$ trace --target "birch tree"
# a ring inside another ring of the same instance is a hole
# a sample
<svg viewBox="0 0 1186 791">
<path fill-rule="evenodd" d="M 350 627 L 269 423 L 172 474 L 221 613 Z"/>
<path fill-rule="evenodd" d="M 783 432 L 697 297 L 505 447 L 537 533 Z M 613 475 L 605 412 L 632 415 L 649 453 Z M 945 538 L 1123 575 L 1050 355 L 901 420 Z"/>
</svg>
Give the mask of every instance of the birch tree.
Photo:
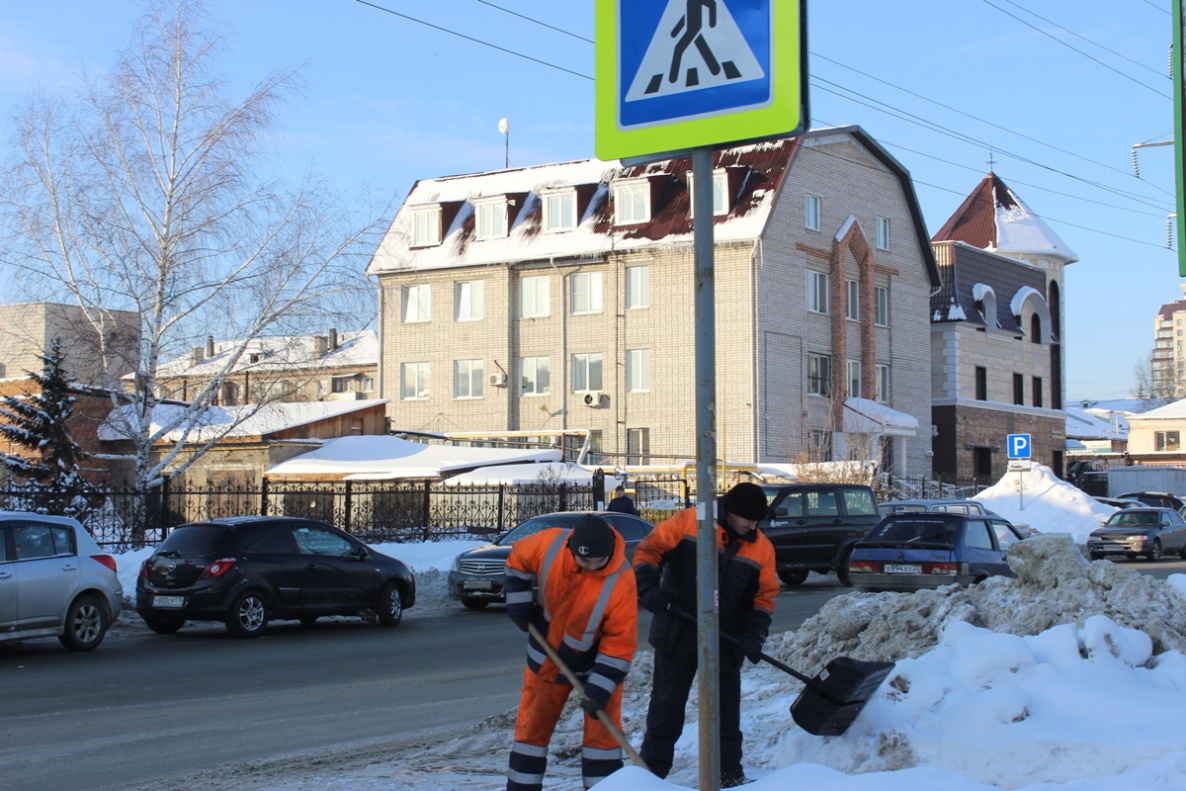
<svg viewBox="0 0 1186 791">
<path fill-rule="evenodd" d="M 363 275 L 366 257 L 373 249 L 374 223 L 354 220 L 346 205 L 311 176 L 294 186 L 264 173 L 282 103 L 302 87 L 297 69 L 273 71 L 241 96 L 235 97 L 219 69 L 220 41 L 200 0 L 158 0 L 149 4 L 111 70 L 80 74 L 78 87 L 58 95 L 34 95 L 16 116 L 11 165 L 5 171 L 2 193 L 8 237 L 0 255 L 11 276 L 39 279 L 56 298 L 76 303 L 99 322 L 107 310 L 133 310 L 140 318 L 139 354 L 133 383 L 107 381 L 113 391 L 135 386 L 130 402 L 113 397 L 112 423 L 134 446 L 137 487 L 146 491 L 192 464 L 236 424 L 200 429 L 225 379 L 252 340 L 265 336 L 302 333 L 340 317 L 365 315 L 372 292 Z M 209 333 L 239 341 L 223 368 L 182 407 L 158 410 L 157 379 L 159 364 L 200 344 Z M 178 457 L 183 446 L 195 442 L 199 452 Z M 102 326 L 95 327 L 98 338 L 107 337 Z"/>
</svg>

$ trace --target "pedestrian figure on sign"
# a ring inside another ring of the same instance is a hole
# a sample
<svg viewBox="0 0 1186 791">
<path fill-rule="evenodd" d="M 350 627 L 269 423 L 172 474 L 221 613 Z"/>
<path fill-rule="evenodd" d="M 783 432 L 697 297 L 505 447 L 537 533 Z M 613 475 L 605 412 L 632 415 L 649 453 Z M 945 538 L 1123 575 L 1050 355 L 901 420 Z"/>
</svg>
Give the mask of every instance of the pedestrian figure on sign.
<svg viewBox="0 0 1186 791">
<path fill-rule="evenodd" d="M 509 764 L 507 791 L 541 791 L 551 737 L 573 687 L 528 629 L 532 624 L 583 683 L 584 734 L 582 742 L 582 775 L 586 789 L 623 766 L 621 746 L 597 715 L 603 711 L 621 732 L 622 683 L 630 668 L 637 644 L 638 618 L 637 591 L 634 574 L 626 560 L 624 540 L 602 517 L 586 514 L 570 529 L 552 527 L 514 542 L 506 567 L 507 615 L 528 635 L 527 662 Z"/>
<path fill-rule="evenodd" d="M 674 84 L 678 79 L 682 57 L 688 46 L 694 42 L 710 72 L 715 76 L 720 72 L 721 67 L 701 33 L 703 26 L 703 7 L 708 9 L 709 15 L 708 23 L 710 28 L 715 27 L 717 22 L 716 0 L 687 0 L 687 11 L 671 32 L 672 38 L 682 35 L 675 45 L 669 76 L 669 81 Z"/>
</svg>

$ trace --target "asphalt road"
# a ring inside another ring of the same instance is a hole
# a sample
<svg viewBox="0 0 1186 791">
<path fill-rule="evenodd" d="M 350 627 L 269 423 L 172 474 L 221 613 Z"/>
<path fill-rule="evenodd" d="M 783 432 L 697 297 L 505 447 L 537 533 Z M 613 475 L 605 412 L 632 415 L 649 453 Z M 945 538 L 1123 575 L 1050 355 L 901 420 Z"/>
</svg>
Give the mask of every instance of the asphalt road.
<svg viewBox="0 0 1186 791">
<path fill-rule="evenodd" d="M 228 763 L 260 761 L 282 754 L 404 738 L 438 727 L 465 727 L 516 705 L 524 666 L 524 637 L 508 624 L 502 606 L 480 611 L 451 608 L 429 612 L 408 611 L 401 626 L 388 630 L 353 619 L 324 620 L 311 627 L 279 621 L 260 640 L 234 641 L 220 624 L 190 624 L 173 636 L 155 636 L 131 620 L 116 627 L 98 650 L 80 655 L 65 651 L 55 640 L 0 647 L 0 785 L 4 791 L 84 791 L 178 777 Z M 805 587 L 779 595 L 774 630 L 794 629 L 832 597 L 848 591 L 830 578 L 812 579 Z M 645 633 L 650 617 L 645 613 L 639 628 Z"/>
</svg>

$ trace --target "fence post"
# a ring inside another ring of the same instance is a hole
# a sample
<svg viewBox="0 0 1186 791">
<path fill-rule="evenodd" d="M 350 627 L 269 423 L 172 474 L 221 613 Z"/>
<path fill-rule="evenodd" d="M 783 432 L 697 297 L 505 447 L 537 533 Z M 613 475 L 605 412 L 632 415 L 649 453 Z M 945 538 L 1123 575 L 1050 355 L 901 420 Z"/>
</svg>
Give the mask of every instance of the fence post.
<svg viewBox="0 0 1186 791">
<path fill-rule="evenodd" d="M 170 504 L 170 478 L 165 478 L 162 483 L 161 492 L 160 520 L 162 541 L 167 536 L 170 523 L 171 525 Z"/>
<path fill-rule="evenodd" d="M 423 511 L 422 525 L 424 525 L 423 532 L 423 539 L 427 540 L 429 536 L 429 526 L 431 503 L 431 481 L 425 479 L 424 486 Z"/>
<path fill-rule="evenodd" d="M 592 510 L 597 511 L 604 510 L 605 482 L 605 472 L 600 466 L 592 473 Z"/>
<path fill-rule="evenodd" d="M 567 496 L 567 490 L 565 482 L 561 482 L 559 486 L 559 511 L 568 511 Z"/>
<path fill-rule="evenodd" d="M 268 514 L 269 504 L 269 482 L 266 477 L 261 480 L 261 487 L 260 492 L 261 496 L 260 503 L 260 516 L 265 516 Z"/>
<path fill-rule="evenodd" d="M 504 502 L 505 484 L 499 482 L 498 489 L 498 505 L 497 526 L 499 533 L 503 532 L 505 523 L 504 518 Z"/>
<path fill-rule="evenodd" d="M 344 508 L 345 513 L 343 519 L 344 529 L 347 533 L 351 531 L 352 494 L 352 481 L 346 479 L 345 483 Z"/>
</svg>

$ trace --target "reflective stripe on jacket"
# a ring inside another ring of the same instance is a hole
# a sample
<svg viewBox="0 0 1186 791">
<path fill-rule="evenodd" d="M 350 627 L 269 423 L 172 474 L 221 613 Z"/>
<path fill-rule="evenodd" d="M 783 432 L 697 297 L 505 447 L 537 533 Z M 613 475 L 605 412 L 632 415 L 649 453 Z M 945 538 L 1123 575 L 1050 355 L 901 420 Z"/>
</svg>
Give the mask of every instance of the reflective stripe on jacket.
<svg viewBox="0 0 1186 791">
<path fill-rule="evenodd" d="M 614 553 L 605 567 L 593 572 L 580 569 L 567 545 L 570 529 L 549 528 L 515 542 L 507 562 L 506 591 L 508 616 L 533 616 L 537 604 L 543 610 L 542 624 L 538 618 L 537 625 L 560 656 L 574 672 L 587 674 L 586 693 L 604 703 L 628 673 L 637 645 L 637 590 L 633 571 L 626 562 L 623 539 L 616 532 Z M 564 681 L 559 670 L 533 638 L 528 637 L 527 663 L 531 670 L 547 681 Z"/>
</svg>

